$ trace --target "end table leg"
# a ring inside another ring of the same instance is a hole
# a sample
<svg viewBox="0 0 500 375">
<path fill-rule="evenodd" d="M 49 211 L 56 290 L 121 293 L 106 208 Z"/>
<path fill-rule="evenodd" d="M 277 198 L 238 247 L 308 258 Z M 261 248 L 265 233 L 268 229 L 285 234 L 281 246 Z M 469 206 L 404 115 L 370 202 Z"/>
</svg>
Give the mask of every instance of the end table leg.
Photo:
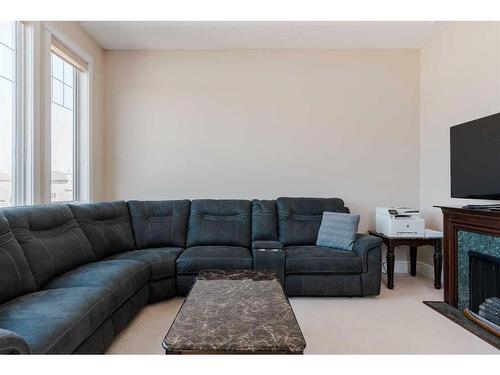
<svg viewBox="0 0 500 375">
<path fill-rule="evenodd" d="M 395 260 L 394 247 L 390 245 L 388 246 L 387 247 L 387 273 L 388 285 L 387 285 L 389 289 L 393 289 L 394 287 L 394 268 Z"/>
<path fill-rule="evenodd" d="M 417 253 L 417 247 L 415 246 L 410 246 L 410 272 L 411 276 L 416 276 L 416 271 Z"/>
<path fill-rule="evenodd" d="M 434 255 L 434 274 L 435 280 L 434 285 L 436 289 L 440 289 L 441 288 L 441 284 L 442 262 L 442 239 L 436 240 Z"/>
</svg>

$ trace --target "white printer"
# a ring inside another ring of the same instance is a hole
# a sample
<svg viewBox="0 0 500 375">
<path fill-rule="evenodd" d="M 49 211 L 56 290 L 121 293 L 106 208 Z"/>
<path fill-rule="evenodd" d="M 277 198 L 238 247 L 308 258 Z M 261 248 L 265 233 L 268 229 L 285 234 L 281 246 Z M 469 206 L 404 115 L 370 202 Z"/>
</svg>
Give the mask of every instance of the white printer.
<svg viewBox="0 0 500 375">
<path fill-rule="evenodd" d="M 425 223 L 424 219 L 420 217 L 420 210 L 404 207 L 376 207 L 376 231 L 384 234 L 388 236 L 400 237 L 425 236 Z"/>
</svg>

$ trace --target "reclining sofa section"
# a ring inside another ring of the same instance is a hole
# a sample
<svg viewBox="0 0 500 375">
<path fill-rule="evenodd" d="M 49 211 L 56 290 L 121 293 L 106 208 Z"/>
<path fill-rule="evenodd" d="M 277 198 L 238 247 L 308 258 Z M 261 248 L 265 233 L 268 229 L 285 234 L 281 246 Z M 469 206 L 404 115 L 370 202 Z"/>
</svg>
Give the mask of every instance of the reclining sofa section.
<svg viewBox="0 0 500 375">
<path fill-rule="evenodd" d="M 323 211 L 349 212 L 341 199 L 305 198 L 279 198 L 275 200 L 200 200 L 105 202 L 90 204 L 59 204 L 4 208 L 0 214 L 0 353 L 104 353 L 113 339 L 140 310 L 145 304 L 165 300 L 177 294 L 186 295 L 199 271 L 209 269 L 271 269 L 276 271 L 288 296 L 360 296 L 377 295 L 380 291 L 381 263 L 380 239 L 359 233 L 352 252 L 315 246 Z"/>
</svg>

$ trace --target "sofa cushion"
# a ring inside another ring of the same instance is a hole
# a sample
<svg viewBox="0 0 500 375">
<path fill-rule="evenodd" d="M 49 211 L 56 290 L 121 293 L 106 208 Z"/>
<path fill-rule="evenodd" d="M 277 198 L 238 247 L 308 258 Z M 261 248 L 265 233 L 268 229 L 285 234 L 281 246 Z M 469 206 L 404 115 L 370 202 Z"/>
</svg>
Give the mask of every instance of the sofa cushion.
<svg viewBox="0 0 500 375">
<path fill-rule="evenodd" d="M 74 269 L 58 277 L 47 284 L 45 289 L 73 288 L 78 287 L 84 287 L 105 288 L 111 293 L 114 304 L 118 307 L 134 294 L 138 290 L 143 286 L 148 283 L 151 274 L 149 266 L 145 263 L 133 260 L 105 260 L 87 264 Z"/>
<path fill-rule="evenodd" d="M 349 211 L 344 205 L 343 200 L 336 198 L 278 198 L 276 202 L 277 203 L 279 232 L 279 240 L 284 246 L 301 245 L 312 245 L 316 244 L 318 233 L 322 218 L 323 212 L 327 211 L 332 212 L 337 212 L 348 213 Z"/>
<path fill-rule="evenodd" d="M 115 201 L 113 202 L 104 202 L 89 204 L 83 204 L 79 205 L 73 204 L 68 205 L 72 211 L 77 221 L 80 225 L 91 244 L 97 259 L 101 259 L 114 254 L 135 249 L 135 243 L 132 231 L 127 203 L 123 201 Z"/>
<path fill-rule="evenodd" d="M 202 270 L 213 269 L 228 270 L 253 269 L 253 260 L 251 251 L 244 247 L 224 246 L 196 246 L 188 248 L 181 253 L 177 260 L 177 274 L 195 274 Z"/>
<path fill-rule="evenodd" d="M 148 264 L 151 270 L 151 281 L 161 280 L 166 278 L 175 277 L 176 271 L 175 273 L 176 259 L 183 250 L 182 248 L 168 247 L 163 248 L 155 248 L 136 250 L 118 254 L 108 258 L 105 260 L 126 259 L 138 261 Z"/>
<path fill-rule="evenodd" d="M 356 238 L 360 217 L 360 215 L 355 215 L 344 213 L 328 212 L 324 212 L 317 239 L 316 245 L 334 248 L 342 250 L 353 250 L 354 243 Z"/>
<path fill-rule="evenodd" d="M 0 326 L 14 332 L 25 339 L 28 343 L 32 353 L 56 353 L 67 354 L 71 353 L 107 319 L 117 310 L 116 301 L 113 297 L 113 290 L 105 288 L 89 287 L 77 287 L 71 288 L 51 289 L 28 294 L 17 298 L 0 306 Z"/>
<path fill-rule="evenodd" d="M 337 274 L 348 273 L 362 273 L 362 264 L 361 260 L 354 251 L 337 250 L 330 248 L 318 246 L 292 246 L 285 248 L 286 264 L 286 273 L 306 274 L 323 273 Z"/>
<path fill-rule="evenodd" d="M 190 200 L 170 200 L 168 201 L 129 201 L 128 203 L 135 240 L 138 248 L 167 247 L 185 247 L 190 206 Z"/>
<path fill-rule="evenodd" d="M 71 353 L 108 318 L 149 281 L 150 269 L 146 263 L 130 260 L 112 260 L 95 262 L 83 265 L 58 277 L 47 284 L 45 290 L 21 296 L 5 304 L 0 306 L 0 326 L 15 332 L 25 339 L 34 353 Z"/>
<path fill-rule="evenodd" d="M 71 211 L 66 205 L 60 204 L 17 207 L 8 208 L 3 210 L 12 230 L 24 253 L 34 277 L 35 282 L 38 289 L 55 277 L 75 267 L 95 260 L 95 256 L 85 235 L 75 220 Z"/>
<path fill-rule="evenodd" d="M 0 286 L 0 304 L 23 294 L 35 291 L 35 284 L 34 279 L 26 259 L 20 246 L 10 229 L 9 223 L 0 210 Z"/>
<path fill-rule="evenodd" d="M 212 245 L 240 246 L 249 248 L 251 244 L 251 202 L 247 200 L 216 200 L 204 199 L 202 200 L 193 200 L 191 203 L 187 242 L 187 247 L 197 246 Z"/>
<path fill-rule="evenodd" d="M 138 291 L 108 318 L 80 345 L 73 351 L 73 354 L 104 354 L 112 344 L 114 340 L 127 325 L 141 310 L 146 304 L 147 304 L 151 290 L 147 284 Z"/>
<path fill-rule="evenodd" d="M 275 200 L 260 200 L 254 199 L 252 202 L 252 241 L 265 240 L 277 241 L 279 239 L 278 228 L 278 218 Z"/>
</svg>

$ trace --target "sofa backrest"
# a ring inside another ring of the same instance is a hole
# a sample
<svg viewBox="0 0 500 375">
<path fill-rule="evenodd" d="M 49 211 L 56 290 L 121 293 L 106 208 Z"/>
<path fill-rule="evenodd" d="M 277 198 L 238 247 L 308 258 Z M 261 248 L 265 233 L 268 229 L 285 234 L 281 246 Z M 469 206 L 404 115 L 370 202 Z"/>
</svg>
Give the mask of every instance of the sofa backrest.
<svg viewBox="0 0 500 375">
<path fill-rule="evenodd" d="M 278 218 L 276 204 L 276 200 L 260 200 L 254 199 L 252 202 L 252 241 L 264 240 L 265 241 L 279 241 L 278 222 Z"/>
<path fill-rule="evenodd" d="M 70 209 L 64 204 L 45 205 L 5 208 L 3 212 L 8 221 L 14 235 L 21 247 L 29 265 L 38 289 L 55 277 L 78 266 L 95 260 L 96 258 L 85 235 L 75 219 Z"/>
<path fill-rule="evenodd" d="M 345 207 L 342 199 L 336 198 L 294 198 L 282 197 L 277 199 L 278 220 L 279 232 L 279 239 L 284 246 L 301 245 L 315 245 L 322 217 L 324 211 L 346 213 L 350 211 Z"/>
<path fill-rule="evenodd" d="M 251 247 L 251 202 L 247 200 L 222 200 L 202 199 L 202 200 L 192 200 L 188 228 L 187 247 L 207 245 L 223 245 L 247 247 Z"/>
<path fill-rule="evenodd" d="M 100 259 L 118 253 L 135 249 L 135 243 L 132 230 L 127 203 L 124 201 L 115 201 L 111 202 L 103 202 L 87 204 L 68 204 L 75 217 L 88 239 L 97 258 Z"/>
<path fill-rule="evenodd" d="M 0 212 L 0 304 L 19 296 L 36 290 L 35 282 L 27 261 L 21 248 L 10 228 L 9 223 L 1 211 Z"/>
<path fill-rule="evenodd" d="M 190 207 L 190 200 L 169 200 L 167 201 L 129 201 L 128 203 L 134 236 L 138 248 L 163 247 L 185 247 L 186 243 L 187 229 Z"/>
</svg>

